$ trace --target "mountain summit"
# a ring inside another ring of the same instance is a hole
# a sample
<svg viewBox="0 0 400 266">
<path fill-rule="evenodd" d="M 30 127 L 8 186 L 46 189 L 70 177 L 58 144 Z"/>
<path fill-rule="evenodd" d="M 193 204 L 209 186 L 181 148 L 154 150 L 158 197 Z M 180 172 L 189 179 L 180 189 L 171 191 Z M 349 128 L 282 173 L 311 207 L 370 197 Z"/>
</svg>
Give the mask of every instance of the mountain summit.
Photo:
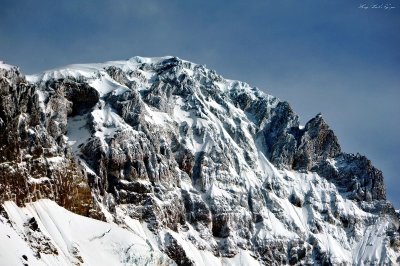
<svg viewBox="0 0 400 266">
<path fill-rule="evenodd" d="M 239 81 L 225 79 L 206 67 L 173 57 L 146 58 L 134 57 L 128 60 L 93 64 L 72 65 L 25 77 L 17 67 L 0 63 L 0 198 L 2 205 L 0 219 L 0 264 L 56 265 L 61 264 L 96 265 L 393 265 L 400 262 L 399 216 L 386 198 L 382 174 L 364 155 L 343 153 L 336 137 L 320 113 L 301 127 L 297 115 L 287 103 Z"/>
</svg>

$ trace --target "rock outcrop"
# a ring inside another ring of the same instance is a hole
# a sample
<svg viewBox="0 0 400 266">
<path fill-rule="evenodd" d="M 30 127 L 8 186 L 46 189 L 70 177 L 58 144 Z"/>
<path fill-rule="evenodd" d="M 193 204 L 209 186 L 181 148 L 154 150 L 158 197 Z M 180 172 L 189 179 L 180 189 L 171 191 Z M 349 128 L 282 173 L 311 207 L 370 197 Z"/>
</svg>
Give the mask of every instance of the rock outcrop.
<svg viewBox="0 0 400 266">
<path fill-rule="evenodd" d="M 91 190 L 86 181 L 85 175 L 80 171 L 72 154 L 69 150 L 65 136 L 67 129 L 67 117 L 72 113 L 71 109 L 72 103 L 67 98 L 66 93 L 63 87 L 49 88 L 46 100 L 42 101 L 38 87 L 27 82 L 16 66 L 7 71 L 0 69 L 0 181 L 0 201 L 12 200 L 20 205 L 42 198 L 51 198 L 66 208 L 83 215 L 90 216 L 90 212 L 95 209 L 92 198 Z"/>
</svg>

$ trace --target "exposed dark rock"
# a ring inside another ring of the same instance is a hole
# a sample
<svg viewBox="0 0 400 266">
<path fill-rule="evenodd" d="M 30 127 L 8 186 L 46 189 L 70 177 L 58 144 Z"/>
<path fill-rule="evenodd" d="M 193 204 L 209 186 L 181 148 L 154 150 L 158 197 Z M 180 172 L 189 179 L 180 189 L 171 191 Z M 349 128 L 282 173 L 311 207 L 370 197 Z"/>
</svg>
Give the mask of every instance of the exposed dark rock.
<svg viewBox="0 0 400 266">
<path fill-rule="evenodd" d="M 334 165 L 327 161 L 323 161 L 312 169 L 336 184 L 337 184 L 342 191 L 350 193 L 350 197 L 355 200 L 360 201 L 382 200 L 386 199 L 384 183 L 383 182 L 383 176 L 381 171 L 372 166 L 371 161 L 364 156 L 358 155 L 342 153 L 335 157 L 335 161 Z"/>
<path fill-rule="evenodd" d="M 176 265 L 186 266 L 190 266 L 195 265 L 194 261 L 193 261 L 189 258 L 188 257 L 184 249 L 183 248 L 170 233 L 166 233 L 164 237 L 164 241 L 166 248 L 166 254 L 178 264 Z"/>
</svg>

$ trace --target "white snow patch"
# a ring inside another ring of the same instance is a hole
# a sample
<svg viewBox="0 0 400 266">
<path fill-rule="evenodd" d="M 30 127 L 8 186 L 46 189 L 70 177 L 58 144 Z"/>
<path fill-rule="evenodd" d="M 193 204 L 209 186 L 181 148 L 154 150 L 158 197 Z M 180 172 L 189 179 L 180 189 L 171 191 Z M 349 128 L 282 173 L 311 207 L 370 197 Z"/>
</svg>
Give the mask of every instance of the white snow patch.
<svg viewBox="0 0 400 266">
<path fill-rule="evenodd" d="M 14 68 L 15 68 L 17 67 L 4 63 L 4 61 L 0 61 L 0 69 L 4 69 L 4 70 L 8 71 Z"/>
<path fill-rule="evenodd" d="M 107 75 L 104 75 L 99 78 L 95 79 L 90 82 L 89 83 L 90 86 L 94 88 L 99 92 L 100 96 L 101 97 L 111 92 L 116 95 L 122 94 L 123 92 L 131 90 L 129 88 L 120 84 L 116 82 Z"/>
<path fill-rule="evenodd" d="M 91 135 L 87 126 L 87 117 L 88 116 L 85 115 L 81 116 L 76 116 L 68 118 L 68 124 L 67 122 L 68 127 L 67 134 L 68 139 L 68 143 L 71 147 L 74 153 L 77 154 L 79 151 L 79 146 L 87 141 L 91 136 Z"/>
</svg>

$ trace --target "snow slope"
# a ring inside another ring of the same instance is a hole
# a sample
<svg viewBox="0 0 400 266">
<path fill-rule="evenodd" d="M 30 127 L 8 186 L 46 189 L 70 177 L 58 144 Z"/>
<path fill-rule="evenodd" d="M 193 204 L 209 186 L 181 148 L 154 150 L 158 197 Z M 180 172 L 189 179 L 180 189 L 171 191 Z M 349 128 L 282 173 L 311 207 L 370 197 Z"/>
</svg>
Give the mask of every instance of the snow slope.
<svg viewBox="0 0 400 266">
<path fill-rule="evenodd" d="M 0 260 L 3 265 L 16 265 L 24 262 L 30 265 L 70 265 L 74 264 L 91 265 L 169 265 L 174 263 L 169 258 L 158 250 L 156 246 L 152 246 L 140 233 L 123 229 L 114 224 L 110 224 L 88 218 L 71 213 L 50 200 L 41 200 L 19 209 L 13 202 L 5 202 L 3 206 L 10 220 L 1 218 L 1 237 Z M 29 223 L 34 217 L 39 229 L 33 230 L 29 227 Z M 24 242 L 24 238 L 33 239 L 35 248 L 29 247 L 29 242 Z M 46 252 L 46 246 L 52 246 L 53 252 Z M 28 259 L 23 259 L 24 254 Z"/>
<path fill-rule="evenodd" d="M 176 265 L 173 261 L 160 251 L 151 236 L 152 232 L 148 231 L 146 223 L 141 223 L 137 220 L 129 219 L 130 226 L 124 229 L 115 224 L 102 222 L 74 214 L 59 206 L 55 202 L 48 200 L 42 200 L 29 204 L 23 208 L 19 208 L 12 202 L 5 202 L 3 206 L 8 218 L 0 216 L 0 259 L 1 265 L 19 265 L 23 264 L 32 265 L 134 265 Z M 257 261 L 250 256 L 248 252 L 243 251 L 234 258 L 217 258 L 211 252 L 198 250 L 194 245 L 188 242 L 175 232 L 167 230 L 178 239 L 196 265 L 258 265 Z M 33 218 L 39 228 L 32 229 Z"/>
<path fill-rule="evenodd" d="M 12 69 L 14 67 L 11 65 L 7 64 L 2 61 L 0 61 L 0 69 L 3 69 L 8 71 Z"/>
</svg>

